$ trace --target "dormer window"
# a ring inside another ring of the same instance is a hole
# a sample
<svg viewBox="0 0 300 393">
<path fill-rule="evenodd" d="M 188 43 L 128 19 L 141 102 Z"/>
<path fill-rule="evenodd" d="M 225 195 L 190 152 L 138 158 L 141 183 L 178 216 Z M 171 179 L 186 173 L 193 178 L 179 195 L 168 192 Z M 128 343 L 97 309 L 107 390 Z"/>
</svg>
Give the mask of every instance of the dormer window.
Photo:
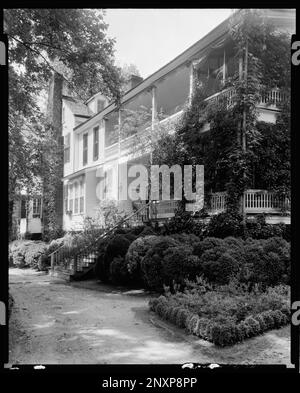
<svg viewBox="0 0 300 393">
<path fill-rule="evenodd" d="M 101 112 L 104 108 L 105 104 L 104 100 L 100 99 L 98 99 L 97 102 L 97 113 Z"/>
</svg>

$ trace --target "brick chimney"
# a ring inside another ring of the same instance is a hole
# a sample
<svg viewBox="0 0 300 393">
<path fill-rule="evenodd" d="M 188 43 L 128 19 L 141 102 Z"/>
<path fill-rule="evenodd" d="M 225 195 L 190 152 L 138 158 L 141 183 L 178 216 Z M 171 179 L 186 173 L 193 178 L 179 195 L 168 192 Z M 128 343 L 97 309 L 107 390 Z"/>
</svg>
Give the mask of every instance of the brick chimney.
<svg viewBox="0 0 300 393">
<path fill-rule="evenodd" d="M 137 85 L 143 81 L 143 78 L 139 76 L 132 74 L 131 74 L 127 83 L 126 87 L 126 91 L 128 91 L 132 89 L 137 86 Z"/>
<path fill-rule="evenodd" d="M 62 75 L 56 72 L 53 72 L 49 85 L 48 101 L 47 108 L 47 119 L 54 129 L 54 136 L 60 145 L 62 149 L 60 150 L 63 152 L 62 122 L 62 96 L 64 92 L 64 81 Z M 63 184 L 61 180 L 63 176 L 63 155 L 58 163 L 57 172 L 58 177 L 57 181 L 55 185 L 55 207 L 56 225 L 62 229 L 63 207 Z M 45 215 L 43 214 L 45 221 L 47 221 Z"/>
</svg>

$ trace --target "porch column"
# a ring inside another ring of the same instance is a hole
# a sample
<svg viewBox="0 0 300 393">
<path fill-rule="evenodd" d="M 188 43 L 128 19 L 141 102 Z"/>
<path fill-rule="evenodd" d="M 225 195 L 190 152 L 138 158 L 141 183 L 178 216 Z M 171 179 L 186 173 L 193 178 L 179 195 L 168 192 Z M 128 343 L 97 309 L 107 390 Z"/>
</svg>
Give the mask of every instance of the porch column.
<svg viewBox="0 0 300 393">
<path fill-rule="evenodd" d="M 155 126 L 157 119 L 157 87 L 154 85 L 151 90 L 152 90 L 152 120 L 151 129 L 153 130 Z"/>
<path fill-rule="evenodd" d="M 118 167 L 119 169 L 119 165 L 121 154 L 121 130 L 122 122 L 121 113 L 121 109 L 119 109 L 118 114 Z M 117 196 L 118 202 L 120 199 L 120 191 L 118 186 L 117 192 Z M 117 178 L 117 184 L 119 184 L 119 177 L 118 179 L 119 174 L 119 170 L 118 169 L 116 174 Z"/>
<path fill-rule="evenodd" d="M 239 58 L 239 80 L 241 81 L 243 77 L 243 59 L 241 55 Z"/>
<path fill-rule="evenodd" d="M 223 85 L 225 84 L 226 74 L 226 53 L 224 48 L 223 61 L 223 78 L 222 76 Z"/>
<path fill-rule="evenodd" d="M 190 76 L 189 95 L 189 104 L 191 104 L 192 99 L 194 91 L 195 73 L 194 65 L 192 61 L 191 61 L 189 66 L 190 70 Z"/>
</svg>

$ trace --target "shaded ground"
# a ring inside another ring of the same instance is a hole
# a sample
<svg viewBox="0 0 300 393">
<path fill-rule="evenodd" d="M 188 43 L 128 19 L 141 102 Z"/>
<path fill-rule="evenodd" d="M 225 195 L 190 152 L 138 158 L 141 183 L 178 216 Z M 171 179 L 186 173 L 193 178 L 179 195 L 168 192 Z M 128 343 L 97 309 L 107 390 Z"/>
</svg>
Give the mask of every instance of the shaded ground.
<svg viewBox="0 0 300 393">
<path fill-rule="evenodd" d="M 162 321 L 153 313 L 148 311 L 149 296 L 138 291 L 129 291 L 100 284 L 93 281 L 86 281 L 69 284 L 45 274 L 36 272 L 30 269 L 10 269 L 10 291 L 14 299 L 14 307 L 10 321 L 10 364 L 117 364 L 128 363 L 143 364 L 156 363 L 175 364 L 187 362 L 207 363 L 266 364 L 290 364 L 290 348 L 289 327 L 269 332 L 261 336 L 247 340 L 244 343 L 225 348 L 219 348 L 208 342 L 186 334 L 183 329 L 179 329 L 168 323 Z"/>
</svg>

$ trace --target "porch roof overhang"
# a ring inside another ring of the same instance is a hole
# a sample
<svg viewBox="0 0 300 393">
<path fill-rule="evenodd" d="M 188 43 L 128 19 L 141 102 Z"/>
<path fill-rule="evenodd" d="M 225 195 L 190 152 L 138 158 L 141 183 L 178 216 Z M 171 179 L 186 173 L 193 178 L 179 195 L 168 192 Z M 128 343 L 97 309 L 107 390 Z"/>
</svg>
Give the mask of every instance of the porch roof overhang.
<svg viewBox="0 0 300 393">
<path fill-rule="evenodd" d="M 205 55 L 209 51 L 211 50 L 212 45 L 217 45 L 225 39 L 229 31 L 229 17 L 220 24 L 206 35 L 174 59 L 144 80 L 138 85 L 126 93 L 121 99 L 121 105 L 140 93 L 150 88 L 162 78 L 182 65 L 187 65 Z M 87 128 L 91 127 L 109 113 L 117 109 L 116 103 L 112 103 L 92 117 L 74 128 L 74 132 L 79 133 L 86 130 Z"/>
</svg>

